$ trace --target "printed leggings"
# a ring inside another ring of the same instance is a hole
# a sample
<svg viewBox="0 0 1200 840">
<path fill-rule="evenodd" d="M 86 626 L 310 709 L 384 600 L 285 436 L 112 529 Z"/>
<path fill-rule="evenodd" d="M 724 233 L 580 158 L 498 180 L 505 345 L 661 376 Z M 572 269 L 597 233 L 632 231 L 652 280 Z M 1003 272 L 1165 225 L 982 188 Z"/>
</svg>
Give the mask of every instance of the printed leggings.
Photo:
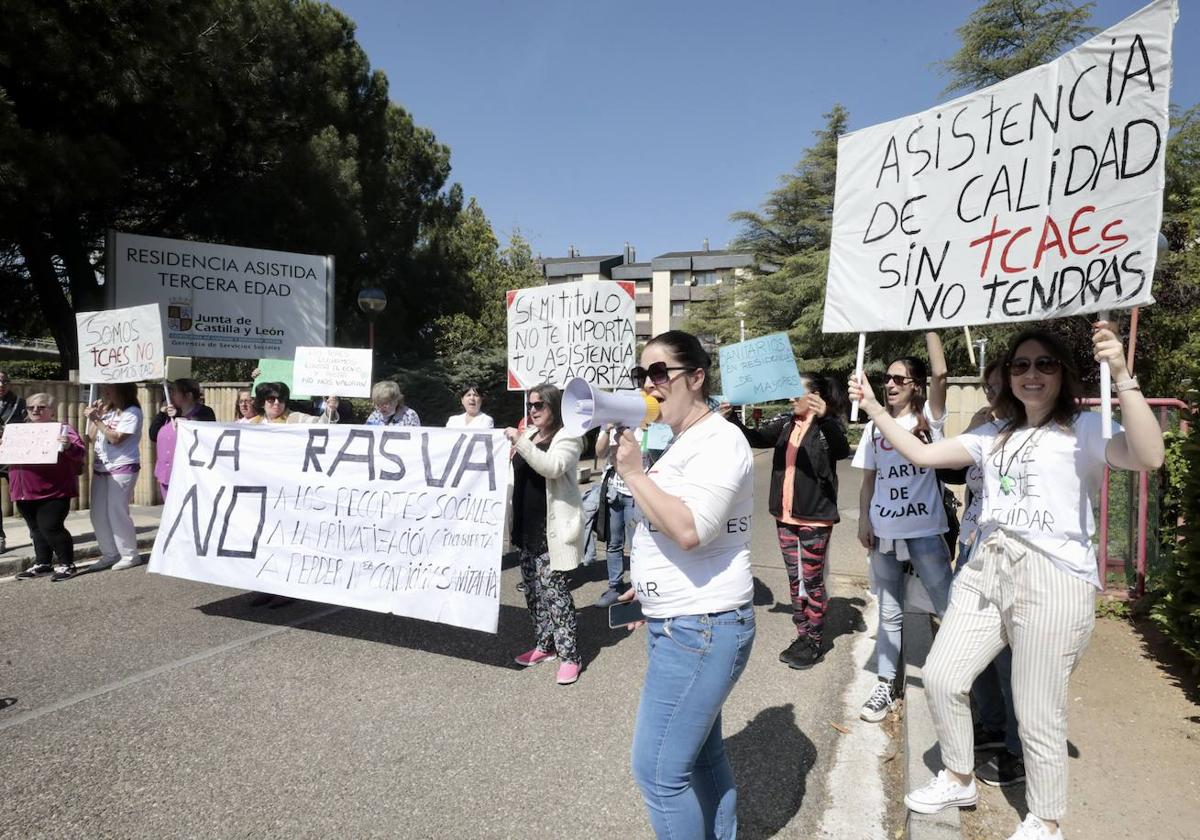
<svg viewBox="0 0 1200 840">
<path fill-rule="evenodd" d="M 788 576 L 793 609 L 793 619 L 798 634 L 807 636 L 818 644 L 822 638 L 827 599 L 824 576 L 826 557 L 832 526 L 798 526 L 777 521 L 777 533 L 781 551 Z"/>
<path fill-rule="evenodd" d="M 548 552 L 536 554 L 521 548 L 520 553 L 520 566 L 525 587 L 526 602 L 534 624 L 537 649 L 556 652 L 561 661 L 582 664 L 577 648 L 577 619 L 576 610 L 565 573 L 551 569 Z"/>
</svg>

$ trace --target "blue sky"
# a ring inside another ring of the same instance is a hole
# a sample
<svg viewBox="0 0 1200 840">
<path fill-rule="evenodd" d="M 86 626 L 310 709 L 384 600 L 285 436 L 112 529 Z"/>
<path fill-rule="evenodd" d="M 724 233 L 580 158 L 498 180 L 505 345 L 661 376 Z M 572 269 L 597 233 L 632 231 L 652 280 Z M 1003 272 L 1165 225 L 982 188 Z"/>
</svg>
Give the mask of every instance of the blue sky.
<svg viewBox="0 0 1200 840">
<path fill-rule="evenodd" d="M 707 236 L 713 248 L 723 247 L 738 231 L 728 216 L 738 209 L 755 209 L 799 159 L 834 102 L 848 108 L 853 129 L 923 110 L 938 102 L 946 81 L 932 65 L 958 49 L 954 31 L 977 5 L 966 0 L 719 2 L 708 0 L 332 0 L 358 24 L 358 38 L 374 66 L 388 74 L 392 97 L 452 149 L 452 179 L 476 197 L 501 237 L 517 227 L 544 256 L 562 256 L 571 243 L 587 254 L 618 253 L 629 240 L 642 261 L 665 251 L 698 249 Z M 1187 108 L 1200 100 L 1200 3 L 1184 0 L 1175 33 L 1172 102 Z M 1105 29 L 1145 5 L 1139 0 L 1099 0 L 1092 24 Z"/>
</svg>

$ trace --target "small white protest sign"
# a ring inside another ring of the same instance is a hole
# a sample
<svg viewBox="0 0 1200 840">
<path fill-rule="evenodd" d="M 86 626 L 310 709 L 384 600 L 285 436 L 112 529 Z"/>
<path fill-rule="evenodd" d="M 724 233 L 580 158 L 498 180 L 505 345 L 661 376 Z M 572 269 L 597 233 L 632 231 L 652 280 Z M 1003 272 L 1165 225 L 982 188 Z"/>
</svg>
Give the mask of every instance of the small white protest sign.
<svg viewBox="0 0 1200 840">
<path fill-rule="evenodd" d="M 378 426 L 221 424 L 180 420 L 171 480 L 149 566 L 151 572 L 221 585 L 435 621 L 493 633 L 497 631 L 509 445 L 502 431 Z"/>
<path fill-rule="evenodd" d="M 634 363 L 635 284 L 630 281 L 595 281 L 589 280 L 507 291 L 508 390 L 528 390 L 544 381 L 562 386 L 576 376 L 600 388 L 630 388 L 628 373 Z"/>
<path fill-rule="evenodd" d="M 1150 304 L 1163 199 L 1173 27 L 1179 12 L 1175 0 L 1159 0 L 1051 62 L 921 113 L 846 134 L 839 139 L 833 226 L 823 328 L 827 332 L 875 332 L 1048 319 Z"/>
<path fill-rule="evenodd" d="M 139 306 L 76 314 L 79 352 L 79 380 L 84 383 L 118 383 L 160 380 L 165 377 L 164 352 L 160 313 L 156 303 Z"/>
<path fill-rule="evenodd" d="M 3 427 L 3 435 L 0 439 L 0 464 L 16 465 L 55 464 L 59 455 L 59 438 L 62 427 L 58 422 L 30 422 L 10 424 Z"/>
<path fill-rule="evenodd" d="M 369 397 L 371 392 L 372 354 L 371 349 L 323 347 L 297 347 L 293 370 L 293 389 L 297 394 L 332 395 L 347 397 Z"/>
</svg>

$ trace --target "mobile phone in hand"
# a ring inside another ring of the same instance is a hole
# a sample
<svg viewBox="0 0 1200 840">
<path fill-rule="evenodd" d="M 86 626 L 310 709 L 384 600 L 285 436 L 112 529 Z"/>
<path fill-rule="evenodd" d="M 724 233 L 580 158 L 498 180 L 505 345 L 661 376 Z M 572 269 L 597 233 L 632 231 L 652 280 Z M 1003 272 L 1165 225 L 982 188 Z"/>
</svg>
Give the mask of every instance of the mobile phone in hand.
<svg viewBox="0 0 1200 840">
<path fill-rule="evenodd" d="M 628 601 L 615 603 L 609 607 L 608 619 L 610 628 L 622 628 L 626 625 L 640 621 L 645 619 L 640 602 L 636 598 Z"/>
</svg>

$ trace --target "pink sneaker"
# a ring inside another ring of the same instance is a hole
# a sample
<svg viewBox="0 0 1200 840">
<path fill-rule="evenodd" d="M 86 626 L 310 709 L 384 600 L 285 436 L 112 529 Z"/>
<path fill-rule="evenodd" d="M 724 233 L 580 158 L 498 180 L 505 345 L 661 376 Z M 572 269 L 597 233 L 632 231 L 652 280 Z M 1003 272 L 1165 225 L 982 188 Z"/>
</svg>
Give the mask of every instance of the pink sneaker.
<svg viewBox="0 0 1200 840">
<path fill-rule="evenodd" d="M 581 665 L 577 663 L 563 662 L 559 666 L 557 672 L 557 683 L 560 685 L 569 685 L 576 682 L 582 669 Z"/>
<path fill-rule="evenodd" d="M 551 652 L 547 652 L 535 647 L 535 648 L 528 651 L 515 657 L 514 661 L 518 664 L 526 667 L 538 664 L 542 662 L 556 659 L 556 655 Z"/>
</svg>

